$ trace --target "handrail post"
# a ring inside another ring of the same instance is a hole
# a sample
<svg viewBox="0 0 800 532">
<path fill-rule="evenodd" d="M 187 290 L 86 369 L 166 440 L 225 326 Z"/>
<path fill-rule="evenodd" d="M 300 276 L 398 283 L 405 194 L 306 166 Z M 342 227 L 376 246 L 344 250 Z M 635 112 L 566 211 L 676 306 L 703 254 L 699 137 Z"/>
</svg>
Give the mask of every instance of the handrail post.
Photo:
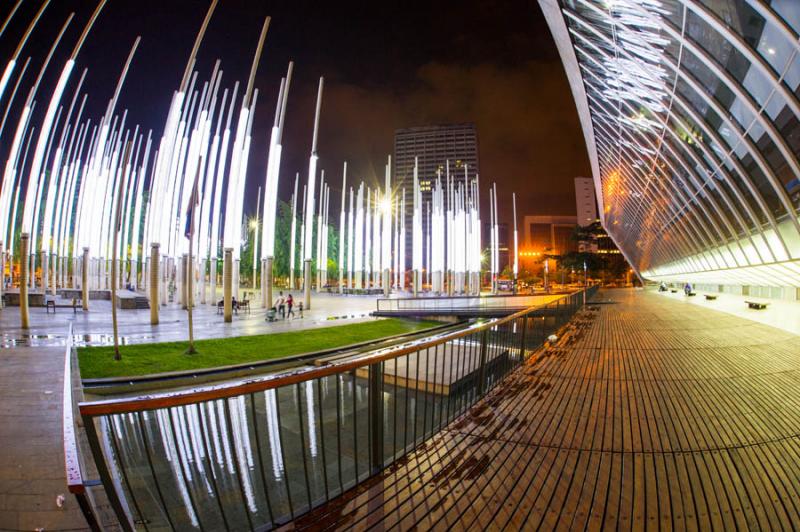
<svg viewBox="0 0 800 532">
<path fill-rule="evenodd" d="M 520 351 L 521 361 L 524 361 L 526 352 L 526 336 L 528 324 L 528 314 L 522 317 L 522 330 L 520 344 Z"/>
<path fill-rule="evenodd" d="M 371 432 L 371 456 L 370 473 L 374 475 L 380 472 L 383 468 L 384 458 L 383 460 L 384 449 L 383 438 L 384 434 L 383 403 L 383 376 L 384 362 L 379 362 L 369 366 L 369 399 L 370 403 L 372 431 Z"/>
<path fill-rule="evenodd" d="M 72 384 L 72 366 L 71 362 L 73 346 L 72 341 L 73 326 L 70 321 L 68 328 L 66 342 L 66 348 L 64 365 L 63 394 L 62 406 L 63 410 L 62 423 L 65 466 L 66 472 L 67 488 L 75 497 L 83 515 L 90 529 L 94 532 L 99 532 L 101 528 L 98 522 L 92 506 L 87 495 L 81 467 L 74 426 Z"/>
<path fill-rule="evenodd" d="M 113 508 L 122 529 L 126 532 L 134 532 L 134 528 L 132 524 L 130 516 L 125 509 L 120 499 L 117 487 L 109 472 L 106 460 L 100 443 L 95 424 L 94 416 L 81 414 L 87 438 L 96 467 L 110 504 Z"/>
<path fill-rule="evenodd" d="M 483 329 L 481 332 L 481 338 L 479 370 L 478 397 L 482 396 L 485 390 L 486 370 L 487 354 L 488 350 L 487 333 L 487 329 Z"/>
</svg>

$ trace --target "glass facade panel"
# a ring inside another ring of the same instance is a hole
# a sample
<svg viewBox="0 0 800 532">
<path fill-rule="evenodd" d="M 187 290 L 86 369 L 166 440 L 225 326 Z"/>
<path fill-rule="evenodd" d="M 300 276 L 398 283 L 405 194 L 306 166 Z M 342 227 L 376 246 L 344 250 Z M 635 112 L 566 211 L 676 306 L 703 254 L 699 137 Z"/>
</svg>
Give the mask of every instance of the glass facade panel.
<svg viewBox="0 0 800 532">
<path fill-rule="evenodd" d="M 572 43 L 576 73 L 582 78 L 582 93 L 593 132 L 590 148 L 600 170 L 604 224 L 639 270 L 684 272 L 746 267 L 799 257 L 800 229 L 796 211 L 788 212 L 785 204 L 800 205 L 800 104 L 797 99 L 800 89 L 800 0 L 774 0 L 768 3 L 771 10 L 748 0 L 558 0 L 564 19 L 557 21 Z"/>
</svg>

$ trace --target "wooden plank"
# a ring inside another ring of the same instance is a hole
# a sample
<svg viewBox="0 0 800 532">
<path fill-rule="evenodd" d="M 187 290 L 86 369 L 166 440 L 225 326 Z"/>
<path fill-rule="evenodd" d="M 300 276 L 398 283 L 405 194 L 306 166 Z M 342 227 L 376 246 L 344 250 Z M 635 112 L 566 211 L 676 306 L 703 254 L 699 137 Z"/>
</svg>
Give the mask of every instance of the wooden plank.
<svg viewBox="0 0 800 532">
<path fill-rule="evenodd" d="M 732 316 L 653 294 L 615 291 L 616 305 L 601 305 L 573 322 L 574 338 L 523 364 L 472 409 L 368 488 L 339 505 L 320 511 L 322 528 L 336 529 L 586 529 L 791 529 L 800 519 L 800 345 L 795 336 Z"/>
</svg>

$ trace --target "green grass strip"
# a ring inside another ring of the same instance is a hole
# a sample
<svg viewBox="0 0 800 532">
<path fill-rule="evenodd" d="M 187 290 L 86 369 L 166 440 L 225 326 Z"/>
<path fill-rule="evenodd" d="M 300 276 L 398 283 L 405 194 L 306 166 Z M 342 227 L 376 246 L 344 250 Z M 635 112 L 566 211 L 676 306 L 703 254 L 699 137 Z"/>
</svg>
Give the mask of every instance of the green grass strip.
<svg viewBox="0 0 800 532">
<path fill-rule="evenodd" d="M 198 352 L 192 355 L 185 354 L 189 342 L 171 342 L 127 345 L 120 348 L 122 360 L 116 362 L 113 358 L 113 346 L 91 347 L 82 347 L 77 350 L 81 376 L 85 379 L 134 376 L 225 366 L 279 358 L 299 354 L 325 350 L 421 330 L 442 324 L 434 321 L 421 321 L 391 318 L 366 322 L 251 336 L 196 340 L 195 345 Z"/>
</svg>

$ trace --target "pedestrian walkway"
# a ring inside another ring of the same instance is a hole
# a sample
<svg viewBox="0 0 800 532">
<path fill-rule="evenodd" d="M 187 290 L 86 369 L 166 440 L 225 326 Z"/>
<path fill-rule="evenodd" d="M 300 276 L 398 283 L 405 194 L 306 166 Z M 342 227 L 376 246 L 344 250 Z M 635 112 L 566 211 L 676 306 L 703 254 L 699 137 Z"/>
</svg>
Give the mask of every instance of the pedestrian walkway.
<svg viewBox="0 0 800 532">
<path fill-rule="evenodd" d="M 0 361 L 0 473 L 0 530 L 81 530 L 87 526 L 78 506 L 75 497 L 67 492 L 64 462 L 62 431 L 62 397 L 64 348 L 19 348 L 3 351 Z M 62 507 L 58 503 L 58 495 L 64 495 Z"/>
<path fill-rule="evenodd" d="M 650 292 L 621 290 L 601 292 L 601 301 L 580 313 L 558 344 L 533 357 L 467 413 L 400 463 L 291 524 L 295 528 L 437 530 L 452 529 L 639 529 L 655 527 L 682 529 L 790 529 L 800 523 L 800 338 L 788 332 Z"/>
<path fill-rule="evenodd" d="M 688 297 L 680 290 L 675 293 L 663 292 L 661 296 L 681 301 L 687 304 L 691 304 L 720 311 L 800 335 L 800 301 L 789 301 L 777 299 L 768 299 L 757 297 L 723 293 L 698 291 L 696 296 Z M 763 309 L 757 309 L 749 308 L 747 301 L 753 301 L 766 303 L 767 307 Z M 705 297 L 707 294 L 716 298 L 710 300 Z"/>
</svg>

